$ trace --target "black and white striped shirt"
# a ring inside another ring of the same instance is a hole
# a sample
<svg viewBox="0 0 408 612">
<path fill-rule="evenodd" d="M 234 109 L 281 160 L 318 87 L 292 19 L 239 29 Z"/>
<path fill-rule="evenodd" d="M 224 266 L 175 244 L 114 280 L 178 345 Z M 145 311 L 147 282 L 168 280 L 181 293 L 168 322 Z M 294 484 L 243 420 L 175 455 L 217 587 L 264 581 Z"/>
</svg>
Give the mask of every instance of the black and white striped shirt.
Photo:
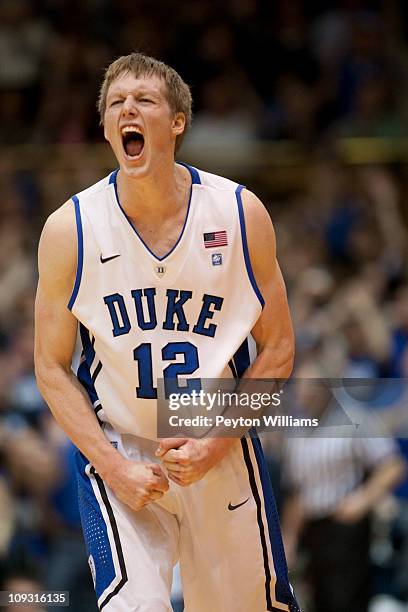
<svg viewBox="0 0 408 612">
<path fill-rule="evenodd" d="M 387 437 L 380 424 L 374 416 L 369 414 L 369 429 L 361 430 L 354 428 L 330 427 L 327 431 L 327 438 L 323 427 L 311 432 L 308 437 L 294 437 L 286 439 L 283 460 L 283 486 L 299 494 L 307 518 L 316 519 L 330 516 L 344 497 L 359 486 L 366 474 L 390 456 L 397 454 L 397 447 L 392 437 Z M 364 417 L 367 424 L 367 413 Z"/>
</svg>

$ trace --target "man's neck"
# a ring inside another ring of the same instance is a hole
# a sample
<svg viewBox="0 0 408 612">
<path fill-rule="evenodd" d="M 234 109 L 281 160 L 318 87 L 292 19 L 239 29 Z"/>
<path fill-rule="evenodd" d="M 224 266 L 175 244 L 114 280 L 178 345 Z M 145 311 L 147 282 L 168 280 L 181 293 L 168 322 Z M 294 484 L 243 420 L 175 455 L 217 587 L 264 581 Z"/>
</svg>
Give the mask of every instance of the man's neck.
<svg viewBox="0 0 408 612">
<path fill-rule="evenodd" d="M 185 207 L 188 197 L 186 197 L 191 184 L 191 180 L 188 170 L 181 166 L 176 165 L 174 161 L 169 168 L 140 179 L 131 177 L 120 171 L 117 178 L 118 194 L 121 205 L 128 217 L 135 221 L 148 215 L 151 220 L 159 222 L 175 215 L 180 209 Z"/>
</svg>

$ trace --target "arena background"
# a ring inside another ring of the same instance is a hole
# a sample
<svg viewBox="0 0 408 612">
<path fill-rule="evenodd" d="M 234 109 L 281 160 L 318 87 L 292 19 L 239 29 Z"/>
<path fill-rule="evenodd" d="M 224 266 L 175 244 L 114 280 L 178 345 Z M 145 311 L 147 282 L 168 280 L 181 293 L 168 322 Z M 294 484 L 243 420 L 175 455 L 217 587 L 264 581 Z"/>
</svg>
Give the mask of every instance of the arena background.
<svg viewBox="0 0 408 612">
<path fill-rule="evenodd" d="M 50 416 L 36 388 L 33 370 L 33 304 L 37 279 L 36 248 L 44 218 L 70 196 L 108 173 L 116 164 L 102 138 L 95 103 L 103 68 L 115 57 L 138 49 L 173 64 L 193 89 L 195 118 L 179 159 L 240 181 L 261 197 L 271 214 L 277 234 L 278 256 L 287 285 L 296 334 L 296 368 L 313 363 L 327 376 L 405 378 L 408 370 L 408 253 L 407 249 L 408 143 L 408 5 L 402 1 L 365 2 L 357 0 L 323 2 L 235 0 L 172 0 L 1 0 L 0 5 L 0 438 L 0 579 L 2 589 L 63 589 L 71 592 L 71 609 L 77 612 L 96 610 L 80 529 L 72 465 L 73 449 Z M 408 485 L 403 482 L 393 496 L 377 506 L 371 551 L 372 609 L 378 612 L 408 610 Z M 306 612 L 314 612 L 306 571 L 307 548 L 291 560 L 291 576 Z M 283 444 L 280 437 L 267 439 L 272 477 L 280 504 L 285 494 Z M 407 453 L 406 432 L 397 424 L 394 433 L 403 453 Z"/>
</svg>

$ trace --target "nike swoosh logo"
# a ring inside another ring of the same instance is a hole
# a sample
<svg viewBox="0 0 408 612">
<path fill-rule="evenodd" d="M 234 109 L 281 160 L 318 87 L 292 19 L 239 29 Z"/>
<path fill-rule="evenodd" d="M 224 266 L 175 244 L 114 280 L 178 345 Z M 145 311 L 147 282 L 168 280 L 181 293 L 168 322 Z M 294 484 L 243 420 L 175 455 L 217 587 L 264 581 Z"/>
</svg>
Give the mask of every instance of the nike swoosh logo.
<svg viewBox="0 0 408 612">
<path fill-rule="evenodd" d="M 100 257 L 100 261 L 101 263 L 105 263 L 120 256 L 120 254 L 114 255 L 109 257 L 103 258 L 101 253 Z"/>
<path fill-rule="evenodd" d="M 228 506 L 228 510 L 232 511 L 237 509 L 238 508 L 242 506 L 249 501 L 249 498 L 247 498 L 247 499 L 240 503 L 236 505 L 232 505 L 231 502 L 230 502 Z"/>
</svg>

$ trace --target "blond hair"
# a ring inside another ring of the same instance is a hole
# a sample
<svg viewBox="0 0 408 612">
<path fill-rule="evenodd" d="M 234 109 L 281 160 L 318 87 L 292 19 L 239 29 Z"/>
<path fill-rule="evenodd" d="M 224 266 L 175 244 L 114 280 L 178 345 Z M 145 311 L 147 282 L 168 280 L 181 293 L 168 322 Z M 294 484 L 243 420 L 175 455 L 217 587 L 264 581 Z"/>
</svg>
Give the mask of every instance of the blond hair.
<svg viewBox="0 0 408 612">
<path fill-rule="evenodd" d="M 171 110 L 175 114 L 181 112 L 185 117 L 185 127 L 184 132 L 176 137 L 175 153 L 179 150 L 185 134 L 191 125 L 192 115 L 192 98 L 189 86 L 183 80 L 175 70 L 161 61 L 149 56 L 139 53 L 134 52 L 126 56 L 121 56 L 110 64 L 105 72 L 103 81 L 100 88 L 97 106 L 100 116 L 100 122 L 103 126 L 106 107 L 107 92 L 112 83 L 121 75 L 129 72 L 137 78 L 144 76 L 155 76 L 163 80 L 166 86 L 166 98 Z"/>
</svg>

